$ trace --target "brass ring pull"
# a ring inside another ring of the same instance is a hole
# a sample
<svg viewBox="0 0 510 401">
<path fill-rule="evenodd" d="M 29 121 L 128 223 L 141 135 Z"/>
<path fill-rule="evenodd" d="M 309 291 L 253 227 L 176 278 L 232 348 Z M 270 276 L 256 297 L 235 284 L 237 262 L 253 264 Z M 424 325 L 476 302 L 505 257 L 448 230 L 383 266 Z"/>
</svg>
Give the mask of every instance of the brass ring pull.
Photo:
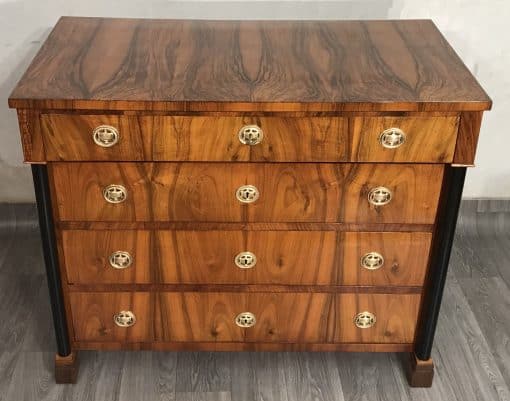
<svg viewBox="0 0 510 401">
<path fill-rule="evenodd" d="M 368 199 L 369 203 L 375 206 L 382 206 L 388 204 L 391 200 L 393 195 L 392 194 L 391 190 L 385 187 L 382 186 L 371 189 L 368 195 Z"/>
<path fill-rule="evenodd" d="M 369 270 L 376 270 L 380 268 L 384 265 L 384 259 L 382 255 L 376 252 L 369 252 L 364 255 L 361 259 L 361 266 L 366 269 Z"/>
<path fill-rule="evenodd" d="M 262 130 L 259 126 L 255 125 L 245 125 L 239 130 L 238 135 L 239 141 L 243 144 L 251 146 L 259 144 L 262 140 L 264 135 Z"/>
<path fill-rule="evenodd" d="M 251 185 L 243 185 L 236 190 L 236 196 L 237 200 L 243 203 L 252 203 L 256 201 L 259 197 L 259 192 L 257 188 L 255 186 Z"/>
<path fill-rule="evenodd" d="M 136 317 L 133 312 L 129 311 L 120 311 L 114 315 L 114 321 L 117 326 L 122 327 L 124 328 L 133 326 L 136 322 Z"/>
<path fill-rule="evenodd" d="M 399 147 L 406 142 L 406 134 L 401 129 L 397 128 L 390 128 L 385 130 L 380 134 L 379 139 L 380 144 L 385 148 L 394 149 Z"/>
<path fill-rule="evenodd" d="M 250 312 L 243 312 L 236 316 L 235 321 L 236 325 L 243 328 L 248 328 L 254 326 L 256 323 L 256 318 L 254 314 Z"/>
<path fill-rule="evenodd" d="M 110 203 L 121 203 L 125 201 L 127 197 L 127 191 L 124 186 L 115 184 L 111 184 L 103 189 L 103 196 L 106 201 Z"/>
<path fill-rule="evenodd" d="M 100 125 L 93 130 L 93 139 L 96 145 L 107 148 L 115 145 L 119 140 L 119 134 L 118 130 L 114 127 L 109 125 Z"/>
<path fill-rule="evenodd" d="M 354 319 L 354 322 L 357 327 L 362 329 L 369 328 L 375 325 L 376 321 L 376 316 L 370 312 L 366 311 L 357 314 Z"/>
<path fill-rule="evenodd" d="M 257 263 L 257 259 L 256 255 L 251 252 L 247 251 L 246 252 L 242 252 L 236 255 L 235 259 L 234 259 L 236 266 L 242 269 L 249 269 L 255 267 L 256 263 Z"/>
<path fill-rule="evenodd" d="M 116 269 L 123 269 L 127 268 L 132 264 L 133 260 L 133 259 L 129 253 L 125 251 L 116 251 L 111 254 L 109 258 L 109 262 L 111 266 L 112 267 Z"/>
</svg>

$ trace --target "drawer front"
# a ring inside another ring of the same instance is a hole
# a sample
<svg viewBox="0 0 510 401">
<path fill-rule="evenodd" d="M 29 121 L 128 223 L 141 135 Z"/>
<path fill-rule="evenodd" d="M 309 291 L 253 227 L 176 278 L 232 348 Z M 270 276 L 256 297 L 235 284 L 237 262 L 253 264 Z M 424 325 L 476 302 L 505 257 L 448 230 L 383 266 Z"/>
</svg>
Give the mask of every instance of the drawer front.
<svg viewBox="0 0 510 401">
<path fill-rule="evenodd" d="M 317 164 L 193 163 L 51 163 L 51 171 L 56 194 L 59 219 L 65 221 L 152 221 L 269 222 L 336 222 L 359 223 L 415 223 L 430 224 L 434 222 L 443 173 L 443 165 L 382 164 Z"/>
<path fill-rule="evenodd" d="M 359 161 L 384 162 L 388 161 L 445 163 L 452 162 L 457 133 L 458 117 L 254 117 L 146 116 L 43 114 L 41 120 L 46 157 L 50 161 L 67 160 L 124 161 L 239 161 L 324 162 Z M 102 146 L 94 141 L 94 133 L 97 127 L 111 127 L 118 135 L 113 145 L 111 139 Z M 382 133 L 391 128 L 399 128 L 405 137 L 402 144 L 382 141 Z"/>
<path fill-rule="evenodd" d="M 299 285 L 330 285 L 419 286 L 423 285 L 428 259 L 431 237 L 431 233 L 399 233 L 395 232 L 375 233 L 345 233 L 329 231 L 108 231 L 63 230 L 62 236 L 65 264 L 69 283 L 77 284 L 128 284 L 132 283 L 209 284 L 276 284 Z"/>
<path fill-rule="evenodd" d="M 352 123 L 353 135 L 351 161 L 403 162 L 434 163 L 447 163 L 452 162 L 455 148 L 459 121 L 458 117 L 352 117 Z M 402 132 L 391 132 L 390 128 L 397 128 Z M 382 137 L 383 131 L 388 133 Z"/>
<path fill-rule="evenodd" d="M 420 295 L 289 293 L 169 293 L 73 293 L 70 297 L 76 341 L 114 341 L 118 342 L 159 341 L 192 342 L 206 341 L 229 342 L 287 342 L 310 343 L 412 343 L 418 314 Z M 131 320 L 121 320 L 121 323 L 135 323 L 128 327 L 119 327 L 114 321 L 121 311 L 124 317 L 131 313 Z M 360 329 L 356 323 L 366 326 Z"/>
<path fill-rule="evenodd" d="M 198 117 L 172 116 L 116 116 L 48 114 L 41 117 L 44 139 L 48 160 L 90 160 L 135 161 L 139 160 L 174 161 L 339 161 L 348 159 L 348 119 L 339 117 L 300 117 L 296 118 L 272 117 Z M 93 133 L 96 128 L 103 125 L 109 125 L 118 132 L 118 143 L 108 147 L 102 147 L 95 143 Z"/>
</svg>

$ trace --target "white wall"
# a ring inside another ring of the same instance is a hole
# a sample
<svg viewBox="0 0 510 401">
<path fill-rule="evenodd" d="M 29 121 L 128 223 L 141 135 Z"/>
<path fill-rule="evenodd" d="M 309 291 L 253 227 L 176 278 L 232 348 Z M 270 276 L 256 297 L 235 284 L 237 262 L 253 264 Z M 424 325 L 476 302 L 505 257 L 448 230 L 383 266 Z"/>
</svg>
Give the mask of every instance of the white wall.
<svg viewBox="0 0 510 401">
<path fill-rule="evenodd" d="M 0 0 L 0 201 L 33 201 L 32 185 L 29 168 L 21 163 L 22 157 L 15 112 L 7 108 L 7 99 L 13 87 L 59 16 L 64 15 L 173 18 L 254 19 L 271 19 L 422 18 L 432 18 L 495 102 L 494 107 L 484 118 L 477 158 L 477 168 L 469 171 L 464 196 L 469 197 L 510 197 L 510 163 L 507 157 L 510 153 L 510 136 L 507 127 L 510 122 L 506 117 L 510 110 L 510 29 L 510 2 L 506 0 L 404 0 L 270 1 L 210 1 L 116 0 Z"/>
</svg>

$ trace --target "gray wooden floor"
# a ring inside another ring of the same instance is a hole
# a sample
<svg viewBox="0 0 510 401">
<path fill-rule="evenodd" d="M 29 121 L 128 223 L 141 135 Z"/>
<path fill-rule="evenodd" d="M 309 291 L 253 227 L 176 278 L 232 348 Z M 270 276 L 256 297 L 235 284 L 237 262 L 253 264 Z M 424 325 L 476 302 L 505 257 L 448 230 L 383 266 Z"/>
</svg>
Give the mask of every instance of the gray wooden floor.
<svg viewBox="0 0 510 401">
<path fill-rule="evenodd" d="M 298 353 L 232 353 L 82 352 L 79 379 L 77 385 L 54 385 L 52 369 L 54 340 L 35 213 L 32 205 L 0 205 L 0 401 L 43 400 L 120 400 L 124 401 L 165 400 L 303 401 L 314 400 L 389 400 L 471 401 L 510 400 L 510 202 L 464 202 L 457 232 L 433 356 L 437 369 L 432 389 L 409 389 L 403 375 L 398 354 Z"/>
</svg>

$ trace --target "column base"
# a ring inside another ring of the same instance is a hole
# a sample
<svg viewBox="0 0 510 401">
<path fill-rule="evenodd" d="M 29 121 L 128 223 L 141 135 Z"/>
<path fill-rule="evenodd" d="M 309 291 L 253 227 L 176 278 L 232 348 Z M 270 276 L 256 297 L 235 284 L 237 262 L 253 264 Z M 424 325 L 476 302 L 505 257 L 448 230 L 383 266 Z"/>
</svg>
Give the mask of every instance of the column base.
<svg viewBox="0 0 510 401">
<path fill-rule="evenodd" d="M 78 356 L 77 352 L 73 351 L 67 356 L 61 356 L 57 354 L 55 356 L 55 380 L 57 384 L 72 384 L 76 383 L 79 366 Z"/>
<path fill-rule="evenodd" d="M 434 374 L 434 366 L 433 362 L 431 358 L 427 360 L 423 361 L 418 359 L 414 353 L 410 353 L 403 356 L 404 360 L 403 362 L 408 382 L 411 387 L 431 387 L 432 385 Z"/>
</svg>

